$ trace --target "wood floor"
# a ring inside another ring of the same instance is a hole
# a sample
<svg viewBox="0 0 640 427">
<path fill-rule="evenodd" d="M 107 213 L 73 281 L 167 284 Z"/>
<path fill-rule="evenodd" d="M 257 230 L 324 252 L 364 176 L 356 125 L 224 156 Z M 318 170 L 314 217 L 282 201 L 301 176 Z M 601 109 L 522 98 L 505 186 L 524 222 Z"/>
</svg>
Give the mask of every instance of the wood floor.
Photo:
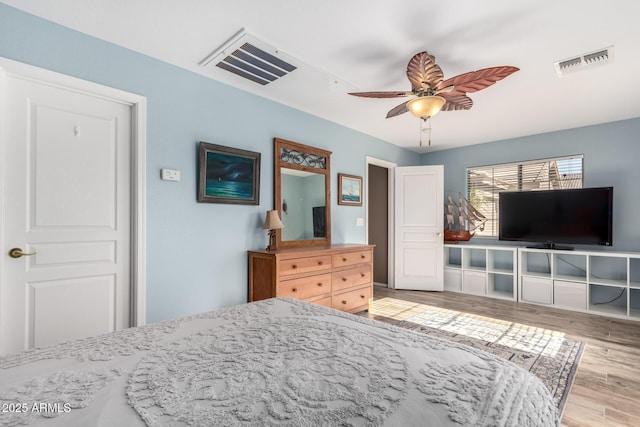
<svg viewBox="0 0 640 427">
<path fill-rule="evenodd" d="M 565 407 L 562 422 L 562 426 L 640 426 L 640 323 L 522 303 L 448 292 L 397 291 L 375 286 L 374 299 L 389 298 L 436 306 L 458 311 L 564 332 L 568 338 L 583 341 L 586 345 L 570 395 Z M 381 320 L 385 318 L 402 319 L 408 316 L 400 303 L 394 310 L 392 303 L 390 308 L 375 310 L 363 315 Z"/>
</svg>

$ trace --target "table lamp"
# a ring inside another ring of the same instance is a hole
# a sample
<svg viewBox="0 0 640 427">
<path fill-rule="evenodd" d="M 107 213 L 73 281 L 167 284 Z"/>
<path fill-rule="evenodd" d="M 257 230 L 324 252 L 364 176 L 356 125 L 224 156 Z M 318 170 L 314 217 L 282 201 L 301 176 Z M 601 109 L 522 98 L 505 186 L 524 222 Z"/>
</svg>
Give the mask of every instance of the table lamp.
<svg viewBox="0 0 640 427">
<path fill-rule="evenodd" d="M 266 216 L 265 221 L 262 228 L 270 231 L 268 232 L 269 238 L 269 244 L 266 249 L 267 251 L 277 250 L 276 235 L 275 237 L 276 230 L 284 228 L 284 226 L 279 217 L 277 210 L 271 210 L 266 212 Z"/>
</svg>

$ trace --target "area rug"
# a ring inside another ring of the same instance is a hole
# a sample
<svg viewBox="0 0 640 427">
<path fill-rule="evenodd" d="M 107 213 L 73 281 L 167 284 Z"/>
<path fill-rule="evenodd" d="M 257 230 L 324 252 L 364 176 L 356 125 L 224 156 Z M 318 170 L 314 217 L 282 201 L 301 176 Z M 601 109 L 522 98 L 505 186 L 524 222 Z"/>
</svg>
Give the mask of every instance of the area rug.
<svg viewBox="0 0 640 427">
<path fill-rule="evenodd" d="M 563 333 L 546 329 L 450 310 L 435 307 L 426 309 L 394 324 L 398 326 L 443 338 L 475 347 L 509 360 L 536 375 L 550 390 L 560 414 L 562 414 L 585 346 L 583 342 L 566 338 Z"/>
</svg>

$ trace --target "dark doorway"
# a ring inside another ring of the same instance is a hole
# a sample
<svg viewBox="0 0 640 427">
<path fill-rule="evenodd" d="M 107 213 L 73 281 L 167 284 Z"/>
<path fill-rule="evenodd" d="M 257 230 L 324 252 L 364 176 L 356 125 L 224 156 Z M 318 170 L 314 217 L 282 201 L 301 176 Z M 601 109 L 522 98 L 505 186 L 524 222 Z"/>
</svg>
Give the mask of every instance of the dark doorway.
<svg viewBox="0 0 640 427">
<path fill-rule="evenodd" d="M 388 238 L 389 234 L 388 229 L 388 213 L 389 209 L 388 190 L 388 175 L 389 171 L 387 168 L 369 164 L 368 169 L 368 242 L 375 245 L 374 254 L 374 270 L 373 274 L 375 283 L 388 285 L 388 251 L 389 245 Z"/>
</svg>

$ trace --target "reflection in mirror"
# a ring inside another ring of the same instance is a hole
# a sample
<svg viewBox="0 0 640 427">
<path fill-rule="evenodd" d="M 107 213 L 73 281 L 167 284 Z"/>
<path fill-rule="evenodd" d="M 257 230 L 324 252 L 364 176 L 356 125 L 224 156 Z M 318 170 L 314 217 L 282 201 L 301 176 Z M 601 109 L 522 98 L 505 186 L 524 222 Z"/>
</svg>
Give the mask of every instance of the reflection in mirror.
<svg viewBox="0 0 640 427">
<path fill-rule="evenodd" d="M 309 246 L 331 245 L 330 169 L 330 151 L 286 140 L 274 138 L 274 207 L 279 213 L 285 228 L 276 231 L 276 247 L 285 249 Z"/>
<path fill-rule="evenodd" d="M 325 176 L 320 174 L 292 169 L 282 168 L 281 173 L 281 196 L 283 201 L 282 206 L 282 221 L 285 226 L 281 236 L 282 241 L 303 240 L 326 237 Z"/>
</svg>

